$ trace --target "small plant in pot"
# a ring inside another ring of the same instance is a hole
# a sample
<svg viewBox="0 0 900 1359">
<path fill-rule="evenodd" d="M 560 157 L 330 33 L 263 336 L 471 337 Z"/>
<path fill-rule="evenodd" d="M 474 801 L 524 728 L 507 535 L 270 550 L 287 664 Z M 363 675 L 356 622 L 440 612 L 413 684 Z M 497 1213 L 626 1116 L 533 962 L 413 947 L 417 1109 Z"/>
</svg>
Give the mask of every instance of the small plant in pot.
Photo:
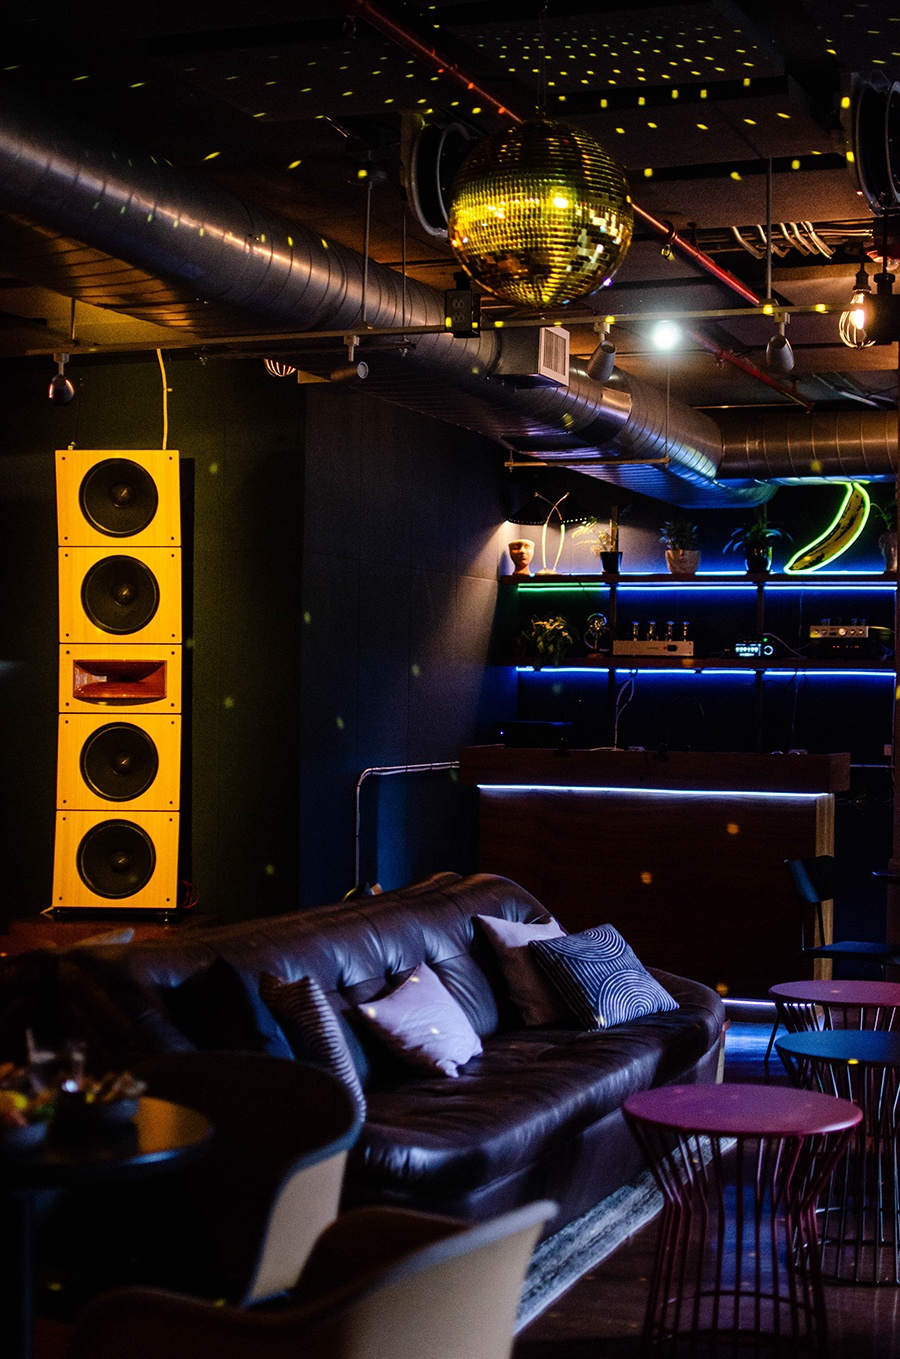
<svg viewBox="0 0 900 1359">
<path fill-rule="evenodd" d="M 878 539 L 878 545 L 884 561 L 884 568 L 886 573 L 893 573 L 897 571 L 898 557 L 897 520 L 898 508 L 897 499 L 893 498 L 883 505 L 877 503 L 873 500 L 871 504 L 871 511 L 881 523 L 883 527 Z"/>
<path fill-rule="evenodd" d="M 678 576 L 694 576 L 700 564 L 699 532 L 696 525 L 689 520 L 683 519 L 674 519 L 664 523 L 660 532 L 660 539 L 665 549 L 666 566 L 671 574 Z"/>
<path fill-rule="evenodd" d="M 619 531 L 618 508 L 614 504 L 611 508 L 608 526 L 596 516 L 590 516 L 573 532 L 572 537 L 579 547 L 585 547 L 600 561 L 601 569 L 604 573 L 617 574 L 621 566 L 621 552 L 619 548 Z"/>
<path fill-rule="evenodd" d="M 538 653 L 534 663 L 536 668 L 547 662 L 553 665 L 559 665 L 575 642 L 575 635 L 566 619 L 562 615 L 543 619 L 532 618 L 530 628 L 524 632 L 523 637 L 529 651 Z"/>
<path fill-rule="evenodd" d="M 771 567 L 773 544 L 780 540 L 792 542 L 791 535 L 768 519 L 767 506 L 760 506 L 751 519 L 734 529 L 725 544 L 725 551 L 740 551 L 744 553 L 748 574 L 767 574 Z"/>
</svg>

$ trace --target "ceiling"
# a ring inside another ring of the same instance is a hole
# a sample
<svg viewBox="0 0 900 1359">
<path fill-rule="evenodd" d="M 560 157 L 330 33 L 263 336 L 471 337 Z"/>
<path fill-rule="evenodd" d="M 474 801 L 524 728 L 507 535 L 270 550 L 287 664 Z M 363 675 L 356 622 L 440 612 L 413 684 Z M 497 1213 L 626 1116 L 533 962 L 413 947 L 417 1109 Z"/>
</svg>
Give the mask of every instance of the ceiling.
<svg viewBox="0 0 900 1359">
<path fill-rule="evenodd" d="M 252 5 L 206 0 L 25 2 L 4 18 L 4 63 L 0 83 L 120 140 L 126 139 L 249 201 L 314 229 L 438 290 L 452 287 L 456 266 L 445 239 L 428 231 L 408 202 L 411 146 L 422 124 L 457 124 L 474 140 L 501 127 L 492 100 L 527 118 L 539 113 L 580 123 L 624 165 L 639 215 L 634 242 L 612 285 L 565 316 L 575 354 L 591 353 L 598 313 L 623 317 L 612 330 L 622 370 L 669 388 L 674 398 L 707 409 L 748 405 L 894 407 L 897 399 L 897 344 L 852 351 L 837 340 L 837 313 L 791 312 L 786 332 L 796 355 L 794 373 L 765 382 L 746 368 L 765 370 L 765 347 L 776 326 L 730 287 L 709 274 L 678 247 L 682 238 L 761 298 L 770 295 L 789 309 L 844 306 L 867 238 L 882 248 L 884 220 L 872 218 L 873 184 L 893 195 L 890 161 L 891 84 L 900 74 L 900 18 L 881 0 L 747 0 L 746 7 L 723 0 L 668 4 L 453 0 L 382 0 L 378 9 L 398 30 L 389 38 L 347 0 L 258 0 Z M 7 213 L 0 237 L 0 356 L 176 347 L 258 353 L 233 322 L 199 331 L 155 324 L 146 305 L 123 310 L 111 262 Z M 686 345 L 668 360 L 650 349 L 647 315 L 715 312 L 688 320 Z M 511 317 L 510 308 L 486 298 L 487 316 Z M 672 249 L 647 217 L 679 233 Z"/>
</svg>

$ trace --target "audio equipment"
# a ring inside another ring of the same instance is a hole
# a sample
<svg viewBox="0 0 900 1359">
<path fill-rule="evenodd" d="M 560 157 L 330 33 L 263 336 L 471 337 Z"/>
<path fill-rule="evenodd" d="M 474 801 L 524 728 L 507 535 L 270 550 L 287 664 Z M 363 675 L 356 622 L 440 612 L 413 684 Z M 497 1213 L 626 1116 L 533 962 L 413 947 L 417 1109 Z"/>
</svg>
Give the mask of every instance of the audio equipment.
<svg viewBox="0 0 900 1359">
<path fill-rule="evenodd" d="M 881 660 L 891 656 L 893 649 L 893 631 L 889 628 L 856 621 L 847 624 L 822 622 L 810 626 L 809 632 L 810 640 L 807 650 L 811 658 L 826 658 L 832 656 L 855 657 L 859 659 Z"/>
<path fill-rule="evenodd" d="M 178 866 L 178 814 L 159 811 L 123 812 L 117 810 L 57 812 L 52 909 L 56 911 L 135 908 L 169 912 L 177 908 Z"/>
<path fill-rule="evenodd" d="M 57 453 L 57 506 L 59 545 L 104 546 L 113 551 L 117 540 L 127 540 L 130 547 L 153 546 L 179 546 L 181 542 L 179 479 L 179 458 L 177 453 L 157 450 L 114 453 L 106 451 L 70 449 Z"/>
<path fill-rule="evenodd" d="M 75 547 L 59 550 L 59 601 L 60 641 L 65 642 L 107 641 L 116 637 L 128 642 L 160 641 L 168 642 L 181 641 L 181 549 L 145 548 L 112 551 L 94 547 Z"/>
<path fill-rule="evenodd" d="M 692 657 L 694 653 L 694 642 L 690 640 L 680 640 L 652 639 L 648 640 L 630 639 L 613 640 L 612 650 L 614 655 L 651 656 L 664 656 L 668 655 L 686 657 Z"/>
<path fill-rule="evenodd" d="M 59 712 L 104 710 L 126 712 L 138 709 L 141 713 L 180 713 L 182 709 L 182 649 L 180 645 L 138 644 L 91 643 L 82 645 L 65 645 L 60 647 L 59 672 Z"/>
<path fill-rule="evenodd" d="M 52 912 L 140 909 L 167 914 L 177 908 L 182 712 L 182 598 L 179 454 L 170 450 L 65 450 L 56 452 L 59 578 L 59 685 L 57 805 Z"/>
<path fill-rule="evenodd" d="M 57 808 L 87 810 L 107 808 L 113 803 L 117 811 L 132 809 L 178 810 L 180 798 L 180 758 L 181 716 L 167 716 L 135 714 L 116 715 L 105 712 L 100 714 L 82 713 L 59 716 Z"/>
</svg>

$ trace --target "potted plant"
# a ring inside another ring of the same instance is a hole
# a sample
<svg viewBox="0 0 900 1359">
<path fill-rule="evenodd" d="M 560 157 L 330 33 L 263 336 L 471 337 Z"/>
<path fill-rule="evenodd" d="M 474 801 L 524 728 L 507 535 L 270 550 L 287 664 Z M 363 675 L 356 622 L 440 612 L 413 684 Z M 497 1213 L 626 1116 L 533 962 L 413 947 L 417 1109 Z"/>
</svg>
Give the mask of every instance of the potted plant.
<svg viewBox="0 0 900 1359">
<path fill-rule="evenodd" d="M 558 666 L 575 642 L 575 636 L 567 620 L 562 615 L 543 619 L 532 618 L 530 629 L 523 634 L 526 645 L 537 652 L 536 669 L 545 661 Z"/>
<path fill-rule="evenodd" d="M 871 509 L 883 525 L 883 530 L 878 537 L 878 545 L 884 561 L 884 568 L 886 573 L 893 573 L 897 571 L 898 555 L 897 523 L 898 503 L 896 497 L 881 505 L 872 500 Z"/>
<path fill-rule="evenodd" d="M 573 541 L 583 539 L 578 545 L 587 548 L 601 562 L 601 569 L 604 573 L 617 574 L 620 568 L 622 555 L 619 549 L 619 528 L 617 506 L 612 506 L 608 526 L 596 516 L 589 516 L 572 534 Z"/>
<path fill-rule="evenodd" d="M 694 576 L 700 564 L 699 533 L 697 526 L 689 520 L 676 518 L 663 524 L 660 534 L 660 539 L 665 549 L 666 564 L 670 573 L 677 576 Z"/>
<path fill-rule="evenodd" d="M 752 518 L 734 529 L 725 544 L 725 551 L 744 551 L 748 574 L 766 574 L 770 570 L 772 557 L 772 547 L 775 541 L 782 540 L 792 542 L 791 535 L 782 528 L 768 520 L 767 505 L 761 505 Z"/>
</svg>

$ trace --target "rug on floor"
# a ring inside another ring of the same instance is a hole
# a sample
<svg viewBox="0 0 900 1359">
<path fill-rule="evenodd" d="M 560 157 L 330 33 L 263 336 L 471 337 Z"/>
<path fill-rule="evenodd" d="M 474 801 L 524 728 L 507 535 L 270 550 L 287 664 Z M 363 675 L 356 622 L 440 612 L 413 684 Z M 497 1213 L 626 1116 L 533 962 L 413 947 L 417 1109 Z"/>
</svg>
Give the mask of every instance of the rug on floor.
<svg viewBox="0 0 900 1359">
<path fill-rule="evenodd" d="M 662 1208 L 662 1196 L 649 1171 L 645 1171 L 634 1180 L 539 1244 L 535 1251 L 526 1279 L 517 1320 L 517 1331 L 521 1330 L 550 1306 L 557 1298 L 655 1217 Z"/>
</svg>

